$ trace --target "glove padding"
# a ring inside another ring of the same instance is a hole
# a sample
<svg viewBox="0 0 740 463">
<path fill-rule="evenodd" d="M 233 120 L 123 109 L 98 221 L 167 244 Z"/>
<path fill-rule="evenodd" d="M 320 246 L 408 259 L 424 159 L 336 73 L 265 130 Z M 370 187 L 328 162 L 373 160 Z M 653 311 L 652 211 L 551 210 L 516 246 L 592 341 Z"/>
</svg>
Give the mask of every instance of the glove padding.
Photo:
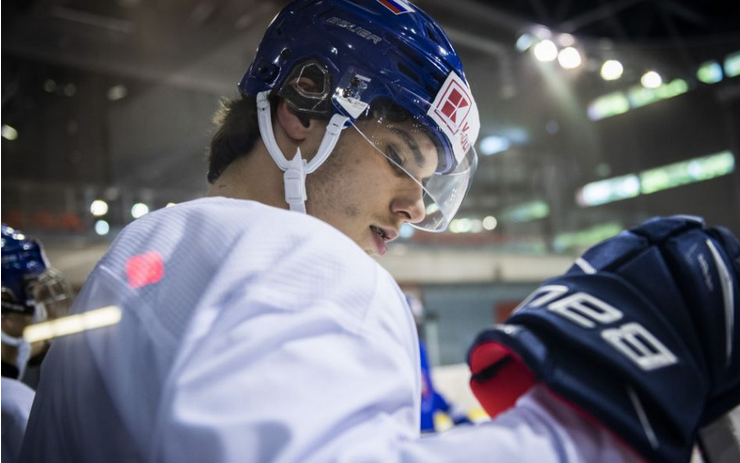
<svg viewBox="0 0 740 463">
<path fill-rule="evenodd" d="M 468 362 L 472 371 L 471 388 L 491 417 L 510 407 L 536 381 L 544 381 L 551 391 L 603 423 L 652 462 L 688 462 L 698 429 L 740 403 L 740 332 L 737 319 L 740 311 L 740 243 L 726 228 L 704 229 L 701 219 L 681 216 L 648 221 L 640 227 L 623 233 L 588 250 L 565 275 L 549 280 L 525 300 L 506 323 L 480 334 L 469 351 Z"/>
</svg>

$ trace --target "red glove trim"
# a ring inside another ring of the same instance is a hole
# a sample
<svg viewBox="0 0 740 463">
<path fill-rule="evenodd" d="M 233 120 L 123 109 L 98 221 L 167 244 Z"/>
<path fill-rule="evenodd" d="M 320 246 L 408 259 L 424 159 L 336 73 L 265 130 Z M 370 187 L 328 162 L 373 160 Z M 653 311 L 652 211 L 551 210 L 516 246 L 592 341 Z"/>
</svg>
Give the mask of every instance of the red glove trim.
<svg viewBox="0 0 740 463">
<path fill-rule="evenodd" d="M 491 341 L 477 346 L 472 352 L 470 358 L 470 365 L 473 376 L 470 382 L 471 389 L 483 408 L 489 416 L 493 417 L 514 406 L 519 397 L 528 391 L 535 383 L 534 377 L 519 356 L 504 345 Z M 476 375 L 491 367 L 495 368 L 498 363 L 499 369 L 488 378 L 476 378 Z"/>
</svg>

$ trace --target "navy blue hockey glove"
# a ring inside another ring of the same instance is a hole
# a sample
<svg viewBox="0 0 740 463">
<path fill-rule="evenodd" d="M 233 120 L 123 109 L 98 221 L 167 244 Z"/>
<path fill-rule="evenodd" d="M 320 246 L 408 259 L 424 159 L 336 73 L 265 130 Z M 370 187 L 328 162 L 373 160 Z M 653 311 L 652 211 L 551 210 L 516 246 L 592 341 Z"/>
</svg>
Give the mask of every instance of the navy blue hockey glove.
<svg viewBox="0 0 740 463">
<path fill-rule="evenodd" d="M 688 462 L 698 429 L 740 403 L 740 272 L 740 243 L 728 230 L 721 228 L 705 229 L 700 219 L 681 216 L 664 219 L 655 219 L 593 247 L 584 254 L 566 274 L 549 280 L 525 300 L 505 324 L 479 334 L 467 357 L 472 371 L 471 388 L 491 417 L 511 406 L 535 381 L 543 381 L 553 393 L 600 421 L 652 462 L 667 463 Z"/>
</svg>

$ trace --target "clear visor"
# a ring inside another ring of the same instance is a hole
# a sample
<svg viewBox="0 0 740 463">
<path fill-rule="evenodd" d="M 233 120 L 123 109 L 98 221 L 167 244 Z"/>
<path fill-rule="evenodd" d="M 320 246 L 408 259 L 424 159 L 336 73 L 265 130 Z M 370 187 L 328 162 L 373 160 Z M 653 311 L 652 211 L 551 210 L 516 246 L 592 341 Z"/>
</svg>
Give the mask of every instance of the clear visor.
<svg viewBox="0 0 740 463">
<path fill-rule="evenodd" d="M 412 226 L 429 231 L 444 231 L 457 212 L 471 184 L 477 165 L 477 154 L 473 146 L 479 132 L 479 117 L 476 105 L 465 82 L 452 71 L 432 101 L 400 85 L 382 85 L 388 79 L 351 68 L 339 81 L 332 98 L 335 107 L 350 117 L 354 128 L 382 155 L 397 168 L 421 186 L 425 217 Z"/>
<path fill-rule="evenodd" d="M 477 156 L 475 150 L 471 147 L 460 162 L 449 172 L 439 173 L 442 146 L 435 142 L 427 126 L 412 117 L 404 121 L 394 122 L 384 117 L 379 117 L 372 120 L 352 122 L 352 127 L 381 155 L 399 172 L 406 175 L 419 185 L 424 209 L 424 217 L 420 222 L 410 224 L 422 230 L 440 232 L 445 230 L 457 212 L 470 186 L 477 164 Z"/>
</svg>

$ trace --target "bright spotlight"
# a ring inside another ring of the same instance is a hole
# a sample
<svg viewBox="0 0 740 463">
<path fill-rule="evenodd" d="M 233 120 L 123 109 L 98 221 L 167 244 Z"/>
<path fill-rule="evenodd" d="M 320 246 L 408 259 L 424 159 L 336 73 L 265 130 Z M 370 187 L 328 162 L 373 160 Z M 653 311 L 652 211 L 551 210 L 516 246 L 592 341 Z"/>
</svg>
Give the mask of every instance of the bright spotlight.
<svg viewBox="0 0 740 463">
<path fill-rule="evenodd" d="M 134 204 L 131 210 L 131 214 L 133 218 L 137 219 L 141 217 L 149 212 L 149 208 L 146 204 L 142 203 L 137 203 L 135 204 Z"/>
<path fill-rule="evenodd" d="M 44 82 L 43 86 L 44 90 L 48 93 L 52 93 L 56 90 L 57 86 L 56 82 L 52 79 L 48 79 Z"/>
<path fill-rule="evenodd" d="M 459 229 L 461 233 L 466 233 L 470 232 L 472 228 L 472 224 L 470 219 L 466 218 L 463 218 L 459 219 Z"/>
<path fill-rule="evenodd" d="M 400 227 L 399 232 L 399 237 L 402 239 L 407 239 L 411 238 L 414 234 L 415 233 L 415 229 L 410 225 L 407 223 L 405 223 Z"/>
<path fill-rule="evenodd" d="M 488 136 L 482 139 L 480 143 L 480 150 L 481 154 L 488 156 L 505 151 L 510 148 L 510 143 L 507 138 L 493 135 L 492 136 Z"/>
<path fill-rule="evenodd" d="M 697 71 L 697 78 L 702 82 L 708 84 L 713 84 L 719 82 L 723 79 L 723 71 L 722 67 L 718 62 L 714 61 L 703 63 Z"/>
<path fill-rule="evenodd" d="M 18 137 L 18 133 L 16 129 L 9 125 L 2 125 L 1 133 L 3 138 L 4 138 L 11 141 L 16 140 Z"/>
<path fill-rule="evenodd" d="M 575 43 L 575 37 L 570 34 L 564 33 L 559 35 L 558 40 L 559 44 L 564 47 L 570 47 L 574 45 Z"/>
<path fill-rule="evenodd" d="M 558 55 L 558 51 L 556 46 L 551 40 L 543 40 L 536 44 L 533 50 L 535 56 L 539 61 L 544 62 L 550 62 L 556 59 Z"/>
<path fill-rule="evenodd" d="M 582 64 L 582 60 L 581 56 L 579 52 L 576 48 L 572 47 L 568 47 L 561 50 L 558 54 L 557 58 L 560 65 L 565 69 L 573 69 L 578 67 Z"/>
<path fill-rule="evenodd" d="M 117 85 L 108 89 L 107 94 L 107 98 L 111 101 L 115 101 L 120 100 L 126 97 L 128 92 L 127 88 L 123 85 Z"/>
<path fill-rule="evenodd" d="M 110 230 L 110 226 L 108 222 L 104 220 L 97 220 L 94 225 L 96 234 L 101 235 L 99 236 L 104 236 L 108 234 Z"/>
<path fill-rule="evenodd" d="M 646 88 L 654 89 L 660 87 L 663 81 L 661 76 L 655 71 L 647 71 L 641 78 L 641 84 Z"/>
<path fill-rule="evenodd" d="M 518 51 L 523 52 L 530 48 L 536 39 L 529 33 L 522 33 L 517 40 L 515 45 Z"/>
<path fill-rule="evenodd" d="M 492 216 L 488 216 L 484 218 L 482 222 L 483 228 L 489 231 L 494 230 L 497 226 L 497 219 Z"/>
<path fill-rule="evenodd" d="M 105 215 L 108 212 L 109 208 L 108 204 L 102 200 L 94 200 L 90 206 L 90 211 L 92 215 L 97 217 Z"/>
<path fill-rule="evenodd" d="M 620 61 L 614 60 L 608 60 L 603 63 L 601 69 L 600 74 L 603 79 L 607 81 L 611 81 L 619 79 L 622 75 L 624 70 L 623 66 Z"/>
</svg>

